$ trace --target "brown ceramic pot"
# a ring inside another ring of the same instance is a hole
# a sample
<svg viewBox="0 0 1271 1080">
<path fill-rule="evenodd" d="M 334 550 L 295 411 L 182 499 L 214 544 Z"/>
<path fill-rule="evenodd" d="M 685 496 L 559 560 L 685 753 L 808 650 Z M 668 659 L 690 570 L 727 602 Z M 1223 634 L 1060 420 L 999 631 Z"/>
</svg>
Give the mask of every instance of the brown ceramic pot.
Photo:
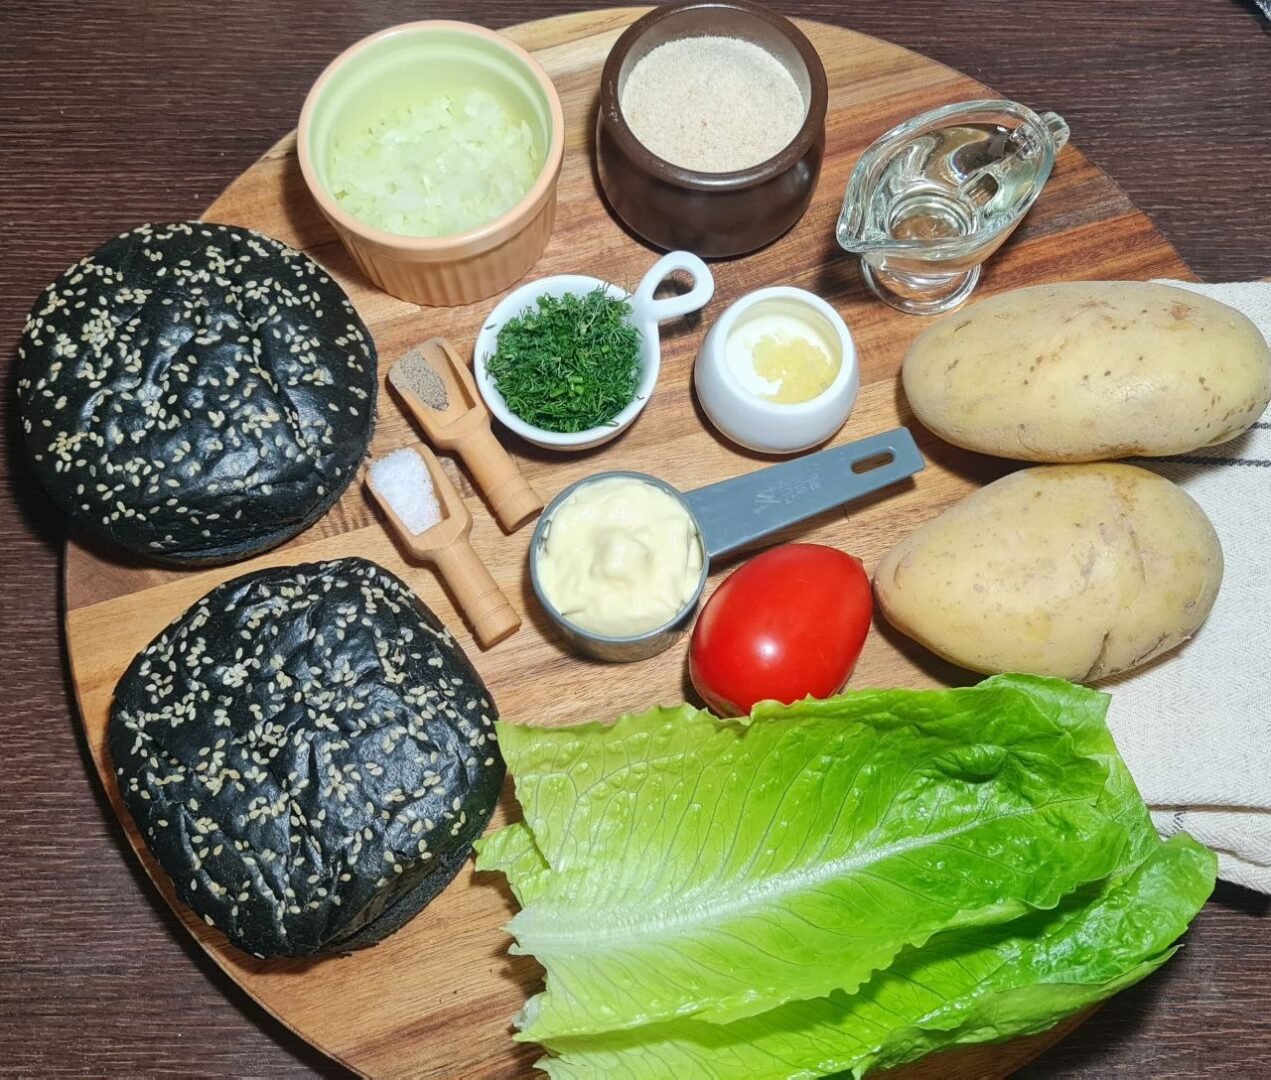
<svg viewBox="0 0 1271 1080">
<path fill-rule="evenodd" d="M 770 243 L 791 228 L 806 211 L 816 186 L 824 153 L 827 83 L 824 67 L 810 40 L 788 19 L 748 0 L 684 0 L 655 8 L 632 24 L 613 46 L 602 71 L 596 143 L 600 183 L 614 212 L 629 228 L 651 243 L 665 249 L 687 249 L 705 258 L 742 255 Z M 655 155 L 636 139 L 620 109 L 621 92 L 630 71 L 649 51 L 670 40 L 708 35 L 735 37 L 755 43 L 776 56 L 790 72 L 808 104 L 807 115 L 796 137 L 777 155 L 753 167 L 733 172 L 707 173 L 676 166 Z"/>
</svg>

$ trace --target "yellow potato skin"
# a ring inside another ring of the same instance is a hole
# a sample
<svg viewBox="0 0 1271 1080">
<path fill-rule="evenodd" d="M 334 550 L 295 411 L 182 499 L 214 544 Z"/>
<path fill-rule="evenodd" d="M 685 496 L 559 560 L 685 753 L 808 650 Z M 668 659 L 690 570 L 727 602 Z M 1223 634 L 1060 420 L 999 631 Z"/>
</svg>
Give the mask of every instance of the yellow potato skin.
<svg viewBox="0 0 1271 1080">
<path fill-rule="evenodd" d="M 1037 462 L 1081 462 L 1179 454 L 1234 438 L 1258 419 L 1271 400 L 1271 349 L 1250 319 L 1226 304 L 1170 286 L 1132 282 L 1085 282 L 1034 286 L 999 295 L 942 318 L 915 339 L 901 369 L 905 394 L 916 417 L 933 432 L 954 445 L 997 456 Z"/>
<path fill-rule="evenodd" d="M 955 664 L 983 673 L 1026 672 L 1089 683 L 1138 666 L 1182 643 L 1198 629 L 1214 603 L 1223 574 L 1223 552 L 1211 522 L 1193 499 L 1171 482 L 1144 469 L 1118 464 L 1038 466 L 1013 473 L 977 491 L 913 532 L 889 551 L 875 572 L 875 593 L 881 611 L 896 628 Z"/>
</svg>

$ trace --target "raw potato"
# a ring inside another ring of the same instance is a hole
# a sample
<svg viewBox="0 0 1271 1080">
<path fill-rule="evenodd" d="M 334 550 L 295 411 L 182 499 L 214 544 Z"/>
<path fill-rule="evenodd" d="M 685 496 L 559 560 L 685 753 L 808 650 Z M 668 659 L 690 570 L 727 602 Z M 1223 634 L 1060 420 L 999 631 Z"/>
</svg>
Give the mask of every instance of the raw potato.
<svg viewBox="0 0 1271 1080">
<path fill-rule="evenodd" d="M 1193 499 L 1171 482 L 1143 469 L 1118 463 L 1027 468 L 987 485 L 916 530 L 887 553 L 875 575 L 876 597 L 885 616 L 895 627 L 953 663 L 983 673 L 1026 672 L 1088 682 L 1139 666 L 1189 638 L 1203 622 L 1217 595 L 1223 572 L 1222 548 L 1210 521 Z"/>
<path fill-rule="evenodd" d="M 1231 439 L 1257 420 L 1271 399 L 1271 349 L 1249 318 L 1213 299 L 1170 286 L 1131 282 L 1088 282 L 1036 286 L 1003 294 L 941 319 L 915 339 L 903 365 L 903 385 L 916 418 L 943 439 L 958 446 L 998 456 L 1039 462 L 1074 462 L 1178 454 Z"/>
</svg>

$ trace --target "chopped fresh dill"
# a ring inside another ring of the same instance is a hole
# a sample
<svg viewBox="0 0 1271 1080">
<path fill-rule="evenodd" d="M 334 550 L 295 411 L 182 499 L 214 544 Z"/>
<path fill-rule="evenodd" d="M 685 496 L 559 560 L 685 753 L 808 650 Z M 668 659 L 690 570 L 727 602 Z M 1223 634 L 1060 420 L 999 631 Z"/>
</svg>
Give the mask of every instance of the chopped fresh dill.
<svg viewBox="0 0 1271 1080">
<path fill-rule="evenodd" d="M 498 333 L 496 349 L 485 366 L 510 411 L 529 424 L 551 432 L 572 433 L 611 423 L 616 415 L 634 399 L 640 378 L 640 334 L 630 321 L 631 306 L 626 300 L 616 299 L 599 287 L 588 293 L 537 297 L 536 305 L 507 321 Z"/>
</svg>

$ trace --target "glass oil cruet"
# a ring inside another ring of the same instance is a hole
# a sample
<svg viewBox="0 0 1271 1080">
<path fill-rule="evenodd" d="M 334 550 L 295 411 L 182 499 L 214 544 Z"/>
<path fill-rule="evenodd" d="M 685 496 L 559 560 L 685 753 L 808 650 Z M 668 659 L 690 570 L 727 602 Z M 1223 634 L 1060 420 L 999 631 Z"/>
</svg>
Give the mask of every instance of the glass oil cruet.
<svg viewBox="0 0 1271 1080">
<path fill-rule="evenodd" d="M 936 314 L 956 307 L 970 295 L 979 280 L 981 264 L 1007 239 L 1036 199 L 1051 172 L 1055 157 L 1068 140 L 1068 124 L 1053 111 L 1039 115 L 1017 103 L 1003 100 L 981 100 L 953 104 L 925 113 L 888 131 L 865 151 L 849 179 L 835 235 L 843 249 L 860 255 L 863 276 L 869 288 L 889 305 L 911 314 Z"/>
</svg>

